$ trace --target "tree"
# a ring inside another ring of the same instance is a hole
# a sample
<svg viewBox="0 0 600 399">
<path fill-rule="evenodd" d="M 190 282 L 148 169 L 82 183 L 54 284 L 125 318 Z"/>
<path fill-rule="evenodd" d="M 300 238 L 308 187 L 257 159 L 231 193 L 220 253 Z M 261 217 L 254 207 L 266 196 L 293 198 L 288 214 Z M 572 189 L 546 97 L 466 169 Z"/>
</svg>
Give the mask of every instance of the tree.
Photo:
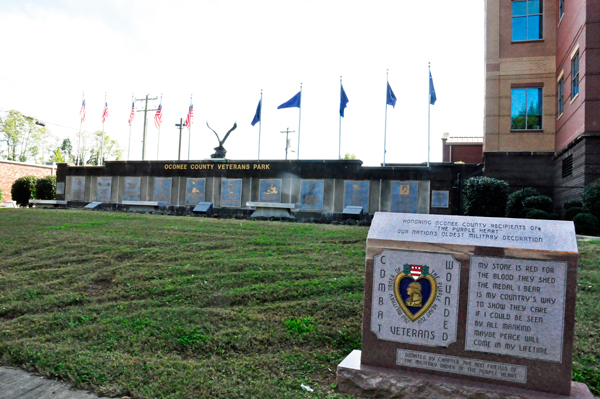
<svg viewBox="0 0 600 399">
<path fill-rule="evenodd" d="M 65 161 L 60 147 L 57 147 L 54 151 L 52 156 L 50 159 L 51 162 L 58 163 L 64 163 Z"/>
<path fill-rule="evenodd" d="M 69 138 L 65 138 L 67 139 L 64 139 L 60 147 L 61 152 L 65 161 L 62 162 L 68 162 L 75 163 L 77 159 L 76 155 L 73 151 L 73 149 L 71 141 Z"/>
<path fill-rule="evenodd" d="M 23 162 L 31 161 L 36 162 L 44 162 L 46 158 L 53 150 L 56 138 L 42 125 L 34 117 L 27 117 L 15 110 L 10 110 L 0 125 L 0 141 L 6 142 L 6 151 L 0 155 L 9 160 Z"/>
<path fill-rule="evenodd" d="M 85 164 L 90 165 L 99 165 L 103 163 L 99 160 L 101 152 L 103 152 L 103 160 L 111 159 L 118 160 L 122 159 L 122 150 L 119 144 L 116 140 L 111 140 L 109 136 L 104 132 L 104 144 L 102 147 L 102 131 L 97 131 L 91 134 L 85 132 L 82 134 L 81 165 Z"/>
</svg>

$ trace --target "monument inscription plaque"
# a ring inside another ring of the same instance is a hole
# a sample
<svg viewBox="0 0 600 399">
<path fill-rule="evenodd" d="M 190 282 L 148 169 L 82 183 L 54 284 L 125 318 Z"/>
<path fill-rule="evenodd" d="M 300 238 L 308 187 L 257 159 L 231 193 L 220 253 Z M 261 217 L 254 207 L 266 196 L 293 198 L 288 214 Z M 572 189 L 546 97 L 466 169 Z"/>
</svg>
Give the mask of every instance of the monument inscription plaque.
<svg viewBox="0 0 600 399">
<path fill-rule="evenodd" d="M 433 190 L 431 194 L 431 206 L 434 208 L 448 208 L 449 206 L 449 191 L 437 190 Z"/>
<path fill-rule="evenodd" d="M 221 207 L 241 207 L 242 179 L 222 179 L 221 184 Z"/>
<path fill-rule="evenodd" d="M 85 193 L 85 176 L 73 176 L 71 179 L 71 200 L 78 201 L 83 201 Z"/>
<path fill-rule="evenodd" d="M 375 333 L 380 340 L 417 344 L 427 346 L 439 346 L 446 347 L 456 341 L 460 271 L 460 264 L 450 255 L 385 249 L 374 258 L 371 321 L 371 331 Z"/>
<path fill-rule="evenodd" d="M 418 182 L 392 182 L 392 186 L 391 195 L 392 199 L 391 204 L 391 212 L 410 213 L 417 213 L 418 197 Z"/>
<path fill-rule="evenodd" d="M 571 381 L 578 249 L 573 223 L 561 221 L 475 217 L 377 212 L 374 217 L 367 239 L 362 347 L 360 354 L 352 354 L 338 366 L 338 387 L 342 393 L 369 394 L 356 389 L 368 378 L 383 382 L 381 389 L 406 387 L 402 394 L 408 397 L 419 390 L 414 385 L 415 373 L 420 373 L 417 381 L 423 381 L 423 397 L 436 396 L 426 387 L 440 377 L 450 378 L 458 392 L 473 383 L 490 383 L 495 391 L 516 398 L 542 397 L 538 391 L 567 396 L 581 398 L 592 398 L 586 386 Z M 521 389 L 518 394 L 503 386 Z"/>
<path fill-rule="evenodd" d="M 320 211 L 323 210 L 324 184 L 324 180 L 302 180 L 300 188 L 300 201 L 301 209 L 306 210 L 316 210 Z"/>
<path fill-rule="evenodd" d="M 164 202 L 168 204 L 171 202 L 171 196 L 172 178 L 154 178 L 154 201 Z"/>
<path fill-rule="evenodd" d="M 567 263 L 550 261 L 471 256 L 469 299 L 467 317 L 466 350 L 492 353 L 557 362 L 561 362 L 563 350 L 563 332 L 565 305 Z"/>
<path fill-rule="evenodd" d="M 259 183 L 259 202 L 264 202 L 281 203 L 281 193 L 282 179 L 261 179 Z"/>
<path fill-rule="evenodd" d="M 433 370 L 451 372 L 464 375 L 478 377 L 484 376 L 490 378 L 521 383 L 525 383 L 527 378 L 527 367 L 517 365 L 464 358 L 423 352 L 398 349 L 396 364 L 411 367 Z"/>
<path fill-rule="evenodd" d="M 97 182 L 96 201 L 101 202 L 110 202 L 111 196 L 112 177 L 98 177 Z"/>
<path fill-rule="evenodd" d="M 369 195 L 370 181 L 345 181 L 344 190 L 344 208 L 351 206 L 362 206 L 364 212 L 368 212 L 369 202 Z"/>
<path fill-rule="evenodd" d="M 124 180 L 124 201 L 140 201 L 141 177 L 126 177 Z"/>
<path fill-rule="evenodd" d="M 201 202 L 204 202 L 205 196 L 205 178 L 187 178 L 186 185 L 186 199 L 185 201 L 186 205 L 196 205 Z"/>
<path fill-rule="evenodd" d="M 56 187 L 56 194 L 59 195 L 64 195 L 65 182 L 57 182 Z"/>
</svg>

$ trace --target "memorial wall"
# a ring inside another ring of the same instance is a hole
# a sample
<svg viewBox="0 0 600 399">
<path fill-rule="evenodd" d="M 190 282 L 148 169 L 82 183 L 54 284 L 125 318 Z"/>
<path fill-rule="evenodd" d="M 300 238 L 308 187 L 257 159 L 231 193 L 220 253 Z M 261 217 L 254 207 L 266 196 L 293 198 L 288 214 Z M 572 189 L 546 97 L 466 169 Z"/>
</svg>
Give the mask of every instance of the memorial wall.
<svg viewBox="0 0 600 399">
<path fill-rule="evenodd" d="M 295 204 L 294 213 L 297 218 L 310 213 L 312 218 L 324 215 L 341 214 L 347 206 L 362 207 L 365 214 L 373 214 L 379 211 L 410 213 L 456 214 L 459 208 L 458 182 L 461 177 L 478 172 L 475 165 L 444 164 L 418 165 L 389 165 L 385 167 L 363 167 L 361 161 L 354 160 L 292 161 L 232 161 L 208 161 L 110 161 L 104 166 L 77 166 L 59 163 L 57 171 L 57 199 L 69 201 L 69 206 L 80 206 L 92 202 L 102 202 L 108 207 L 117 206 L 125 201 L 157 201 L 165 204 L 171 209 L 180 208 L 189 211 L 200 202 L 211 202 L 216 210 L 225 215 L 229 213 L 248 209 L 246 202 L 278 203 Z"/>
</svg>

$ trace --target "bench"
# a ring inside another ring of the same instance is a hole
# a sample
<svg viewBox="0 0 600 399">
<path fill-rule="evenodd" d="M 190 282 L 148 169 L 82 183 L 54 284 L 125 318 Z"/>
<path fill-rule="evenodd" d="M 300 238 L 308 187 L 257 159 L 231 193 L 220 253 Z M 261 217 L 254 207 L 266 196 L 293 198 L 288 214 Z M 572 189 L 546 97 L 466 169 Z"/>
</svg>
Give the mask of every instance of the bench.
<svg viewBox="0 0 600 399">
<path fill-rule="evenodd" d="M 252 208 L 256 208 L 255 212 L 250 216 L 253 218 L 261 217 L 270 218 L 288 218 L 293 219 L 292 210 L 296 208 L 296 204 L 288 203 L 281 203 L 259 202 L 247 202 L 245 206 Z"/>
<path fill-rule="evenodd" d="M 47 208 L 52 207 L 54 208 L 60 206 L 66 206 L 68 201 L 64 200 L 36 200 L 30 199 L 28 204 L 38 207 L 43 208 Z"/>
<path fill-rule="evenodd" d="M 129 210 L 136 211 L 153 211 L 157 208 L 165 208 L 169 205 L 165 202 L 153 201 L 122 201 L 120 205 L 128 206 Z"/>
</svg>

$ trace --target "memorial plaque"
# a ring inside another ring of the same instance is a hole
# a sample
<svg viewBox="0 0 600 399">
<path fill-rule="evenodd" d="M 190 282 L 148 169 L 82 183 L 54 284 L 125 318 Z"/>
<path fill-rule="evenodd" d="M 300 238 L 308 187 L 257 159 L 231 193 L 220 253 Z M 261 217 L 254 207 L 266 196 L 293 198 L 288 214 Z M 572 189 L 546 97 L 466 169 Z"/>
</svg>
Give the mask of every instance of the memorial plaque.
<svg viewBox="0 0 600 399">
<path fill-rule="evenodd" d="M 195 205 L 201 202 L 204 202 L 205 196 L 205 178 L 187 178 L 186 185 L 186 199 L 185 201 L 186 205 Z"/>
<path fill-rule="evenodd" d="M 71 200 L 76 201 L 83 201 L 85 193 L 85 176 L 71 176 Z"/>
<path fill-rule="evenodd" d="M 324 186 L 324 180 L 302 180 L 300 187 L 300 204 L 302 210 L 315 210 L 319 211 L 323 210 Z"/>
<path fill-rule="evenodd" d="M 494 383 L 494 390 L 508 397 L 511 391 L 501 385 L 527 390 L 522 397 L 543 397 L 538 393 L 528 395 L 532 390 L 568 396 L 572 387 L 582 393 L 588 389 L 571 382 L 578 249 L 573 223 L 561 221 L 377 212 L 373 218 L 367 239 L 364 309 L 360 364 L 345 361 L 338 367 L 338 376 L 343 386 L 356 387 L 368 371 L 373 379 L 400 378 L 389 383 L 390 387 L 403 385 L 411 373 L 423 373 L 417 380 L 426 384 L 428 378 L 453 377 L 458 391 L 470 383 Z M 351 353 L 347 359 L 357 359 Z M 381 368 L 390 369 L 383 374 Z"/>
<path fill-rule="evenodd" d="M 449 191 L 439 191 L 433 190 L 432 193 L 432 199 L 431 206 L 435 208 L 448 208 L 449 206 Z"/>
<path fill-rule="evenodd" d="M 242 179 L 221 179 L 221 207 L 241 207 Z"/>
<path fill-rule="evenodd" d="M 103 202 L 111 202 L 111 195 L 112 177 L 97 177 L 96 197 L 96 201 Z"/>
<path fill-rule="evenodd" d="M 58 182 L 56 186 L 56 194 L 58 195 L 62 195 L 64 194 L 65 184 L 64 182 Z"/>
<path fill-rule="evenodd" d="M 418 195 L 418 182 L 392 182 L 392 187 L 391 194 L 392 198 L 391 203 L 391 211 L 401 213 L 417 213 Z"/>
<path fill-rule="evenodd" d="M 281 203 L 281 193 L 282 179 L 261 179 L 259 183 L 259 202 Z"/>
<path fill-rule="evenodd" d="M 124 180 L 124 201 L 140 201 L 141 177 L 126 177 Z"/>
<path fill-rule="evenodd" d="M 562 262 L 506 258 L 472 256 L 471 260 L 467 320 L 466 350 L 492 353 L 557 362 L 561 362 L 563 350 L 563 334 L 565 310 L 566 280 L 567 262 Z"/>
<path fill-rule="evenodd" d="M 396 364 L 411 367 L 433 370 L 450 372 L 475 377 L 484 377 L 495 379 L 521 383 L 525 383 L 527 379 L 527 367 L 514 364 L 491 362 L 483 360 L 443 355 L 432 353 L 398 349 Z"/>
<path fill-rule="evenodd" d="M 154 201 L 163 202 L 167 204 L 171 203 L 171 192 L 172 178 L 155 178 L 154 183 Z"/>
<path fill-rule="evenodd" d="M 368 213 L 369 199 L 369 193 L 370 181 L 345 181 L 344 190 L 344 208 L 351 206 L 362 206 L 365 213 Z"/>
<path fill-rule="evenodd" d="M 385 249 L 374 258 L 371 321 L 371 331 L 375 333 L 380 340 L 416 344 L 426 346 L 448 347 L 451 343 L 456 342 L 460 272 L 460 264 L 450 254 L 442 254 Z"/>
</svg>

